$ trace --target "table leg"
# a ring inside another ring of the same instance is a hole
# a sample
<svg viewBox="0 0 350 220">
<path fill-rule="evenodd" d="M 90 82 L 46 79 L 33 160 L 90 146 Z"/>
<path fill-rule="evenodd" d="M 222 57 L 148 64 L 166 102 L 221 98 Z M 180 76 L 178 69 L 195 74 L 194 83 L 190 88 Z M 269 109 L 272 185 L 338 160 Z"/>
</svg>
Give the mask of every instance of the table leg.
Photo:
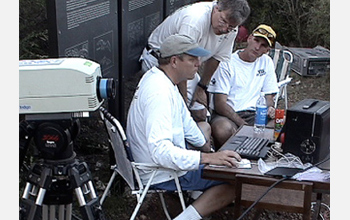
<svg viewBox="0 0 350 220">
<path fill-rule="evenodd" d="M 314 207 L 314 213 L 312 217 L 312 220 L 317 220 L 318 216 L 320 212 L 321 203 L 322 197 L 322 193 L 317 193 L 316 198 L 316 205 Z"/>
<path fill-rule="evenodd" d="M 311 203 L 312 189 L 312 185 L 305 185 L 303 186 L 305 191 L 304 192 L 304 201 L 303 208 L 304 210 L 303 215 L 303 219 L 306 220 L 310 220 L 311 218 Z"/>
<path fill-rule="evenodd" d="M 234 219 L 238 219 L 238 217 L 239 217 L 241 213 L 240 209 L 241 205 L 242 188 L 242 182 L 240 178 L 236 178 L 235 189 L 235 193 L 236 193 L 235 197 L 234 212 Z"/>
</svg>

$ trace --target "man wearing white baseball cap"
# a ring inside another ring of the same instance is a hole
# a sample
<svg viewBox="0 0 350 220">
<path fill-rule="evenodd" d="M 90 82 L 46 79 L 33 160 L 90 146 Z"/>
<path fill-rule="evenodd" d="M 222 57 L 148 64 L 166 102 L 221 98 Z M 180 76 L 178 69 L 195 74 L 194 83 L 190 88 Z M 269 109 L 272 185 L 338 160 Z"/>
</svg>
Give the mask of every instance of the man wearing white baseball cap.
<svg viewBox="0 0 350 220">
<path fill-rule="evenodd" d="M 202 179 L 201 175 L 204 164 L 225 165 L 231 167 L 236 167 L 241 158 L 235 151 L 224 151 L 213 153 L 207 153 L 189 149 L 188 145 L 200 148 L 208 142 L 193 119 L 177 87 L 180 82 L 193 78 L 200 64 L 199 56 L 209 56 L 210 52 L 200 47 L 189 37 L 182 35 L 173 35 L 164 40 L 160 48 L 159 67 L 154 67 L 145 73 L 139 83 L 130 106 L 127 123 L 127 133 L 133 156 L 136 162 L 153 164 L 159 166 L 176 170 L 183 190 L 191 190 L 204 191 L 202 195 L 177 217 L 176 220 L 183 219 L 199 219 L 225 206 L 234 200 L 234 187 L 227 183 Z M 152 187 L 171 191 L 176 190 L 174 178 L 168 171 L 158 171 L 154 179 Z M 144 183 L 148 181 L 151 174 L 145 171 L 140 176 Z"/>
</svg>

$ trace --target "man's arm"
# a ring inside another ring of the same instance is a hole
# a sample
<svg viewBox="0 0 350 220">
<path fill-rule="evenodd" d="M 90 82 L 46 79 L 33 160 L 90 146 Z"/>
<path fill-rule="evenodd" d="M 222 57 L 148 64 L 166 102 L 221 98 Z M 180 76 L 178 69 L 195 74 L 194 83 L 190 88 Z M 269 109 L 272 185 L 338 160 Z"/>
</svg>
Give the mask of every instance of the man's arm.
<svg viewBox="0 0 350 220">
<path fill-rule="evenodd" d="M 272 106 L 273 108 L 274 104 L 274 98 L 275 94 L 266 94 L 265 97 L 267 102 L 267 106 L 270 107 Z"/>
<path fill-rule="evenodd" d="M 203 67 L 201 73 L 200 71 L 201 79 L 199 83 L 201 86 L 197 86 L 190 105 L 191 107 L 195 101 L 196 101 L 202 104 L 207 107 L 207 101 L 206 90 L 202 86 L 207 86 L 213 74 L 217 68 L 220 62 L 214 58 L 213 57 L 209 59 L 203 64 Z"/>
<path fill-rule="evenodd" d="M 203 64 L 203 66 L 201 73 L 200 71 L 201 78 L 200 82 L 204 85 L 208 85 L 211 78 L 213 74 L 217 68 L 220 62 L 214 58 L 213 57 L 209 59 Z"/>
<path fill-rule="evenodd" d="M 225 94 L 214 93 L 214 104 L 216 113 L 217 113 L 228 118 L 232 121 L 239 126 L 244 125 L 242 124 L 247 124 L 227 103 L 227 97 L 229 97 Z"/>
<path fill-rule="evenodd" d="M 275 94 L 269 94 L 265 95 L 265 96 L 268 108 L 268 116 L 272 119 L 276 118 L 275 117 L 274 101 L 274 98 Z"/>
</svg>

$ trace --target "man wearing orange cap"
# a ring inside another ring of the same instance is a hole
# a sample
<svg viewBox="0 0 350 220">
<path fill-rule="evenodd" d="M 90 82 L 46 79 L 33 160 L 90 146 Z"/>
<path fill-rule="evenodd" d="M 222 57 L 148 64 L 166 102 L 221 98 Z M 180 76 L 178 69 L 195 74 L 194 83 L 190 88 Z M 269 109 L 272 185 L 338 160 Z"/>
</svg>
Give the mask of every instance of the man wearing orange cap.
<svg viewBox="0 0 350 220">
<path fill-rule="evenodd" d="M 270 26 L 262 24 L 255 28 L 249 36 L 247 40 L 248 45 L 245 49 L 234 52 L 231 56 L 230 61 L 221 63 L 211 79 L 208 89 L 209 92 L 213 94 L 210 106 L 213 110 L 213 114 L 211 122 L 212 133 L 214 140 L 215 147 L 218 148 L 222 146 L 232 134 L 234 134 L 239 127 L 245 124 L 254 125 L 256 101 L 259 97 L 261 92 L 264 92 L 268 107 L 268 115 L 270 119 L 274 119 L 273 97 L 278 91 L 277 81 L 274 69 L 274 65 L 272 60 L 267 54 L 270 48 L 274 47 L 276 37 L 276 33 Z"/>
</svg>

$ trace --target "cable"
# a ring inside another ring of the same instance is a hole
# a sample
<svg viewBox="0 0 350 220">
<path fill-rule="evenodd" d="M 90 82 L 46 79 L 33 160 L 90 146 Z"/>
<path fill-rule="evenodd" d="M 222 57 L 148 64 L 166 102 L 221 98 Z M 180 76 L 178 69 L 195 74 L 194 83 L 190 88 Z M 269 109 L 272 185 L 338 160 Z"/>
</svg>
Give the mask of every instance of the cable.
<svg viewBox="0 0 350 220">
<path fill-rule="evenodd" d="M 283 177 L 283 178 L 277 181 L 270 186 L 264 193 L 246 210 L 245 211 L 237 220 L 241 220 L 252 208 L 254 208 L 257 203 L 271 190 L 277 185 L 282 182 L 288 179 L 291 179 L 288 177 Z M 330 158 L 330 156 L 328 156 L 328 157 L 317 163 L 316 164 L 304 169 L 298 173 L 304 172 L 314 167 L 316 167 L 325 162 L 329 160 Z"/>
<path fill-rule="evenodd" d="M 287 155 L 282 154 L 281 144 L 277 142 L 271 146 L 270 150 L 271 149 L 268 153 L 269 158 L 275 160 L 276 160 L 277 167 L 278 166 L 288 166 L 293 163 L 295 162 L 299 163 L 297 164 L 297 167 L 303 167 L 303 164 L 299 157 L 296 156 L 291 154 L 285 154 Z M 279 160 L 278 158 L 279 156 Z"/>
<path fill-rule="evenodd" d="M 271 190 L 277 185 L 282 182 L 288 179 L 288 177 L 285 177 L 281 179 L 272 184 L 265 192 L 263 195 L 261 195 L 249 208 L 236 220 L 240 220 L 253 208 L 254 208 L 257 203 Z"/>
</svg>

